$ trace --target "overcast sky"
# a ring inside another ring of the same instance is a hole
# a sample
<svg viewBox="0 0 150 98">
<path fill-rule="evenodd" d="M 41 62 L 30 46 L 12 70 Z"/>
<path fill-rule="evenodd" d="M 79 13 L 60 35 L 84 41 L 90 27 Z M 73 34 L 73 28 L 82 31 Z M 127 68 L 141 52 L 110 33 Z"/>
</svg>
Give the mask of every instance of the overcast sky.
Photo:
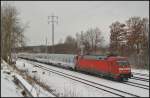
<svg viewBox="0 0 150 98">
<path fill-rule="evenodd" d="M 121 2 L 115 1 L 64 1 L 14 1 L 13 3 L 19 10 L 20 14 L 19 16 L 24 23 L 30 22 L 29 23 L 29 28 L 26 30 L 25 35 L 27 39 L 27 45 L 44 45 L 45 43 L 45 39 L 47 36 L 48 40 L 48 42 L 51 46 L 51 24 L 48 24 L 48 16 L 52 14 L 53 13 L 59 17 L 58 20 L 58 25 L 55 25 L 55 44 L 59 42 L 61 38 L 64 42 L 64 40 L 67 35 L 70 35 L 75 37 L 75 33 L 88 30 L 89 28 L 93 28 L 97 27 L 100 28 L 106 41 L 104 42 L 107 44 L 109 43 L 109 39 L 110 33 L 109 25 L 116 21 L 125 22 L 129 17 L 134 16 L 149 17 L 149 1 L 119 1 Z"/>
</svg>

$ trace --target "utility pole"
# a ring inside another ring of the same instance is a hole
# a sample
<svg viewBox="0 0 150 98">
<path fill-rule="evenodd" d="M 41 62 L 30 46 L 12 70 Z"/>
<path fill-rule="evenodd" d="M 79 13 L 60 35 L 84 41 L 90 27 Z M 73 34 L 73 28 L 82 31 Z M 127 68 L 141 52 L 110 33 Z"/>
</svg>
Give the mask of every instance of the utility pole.
<svg viewBox="0 0 150 98">
<path fill-rule="evenodd" d="M 52 53 L 55 53 L 54 46 L 54 24 L 57 23 L 58 25 L 58 16 L 55 16 L 53 13 L 51 16 L 47 16 L 49 17 L 47 18 L 52 20 L 48 21 L 48 25 L 50 23 L 52 23 Z M 56 20 L 55 21 L 55 19 L 56 19 Z"/>
</svg>

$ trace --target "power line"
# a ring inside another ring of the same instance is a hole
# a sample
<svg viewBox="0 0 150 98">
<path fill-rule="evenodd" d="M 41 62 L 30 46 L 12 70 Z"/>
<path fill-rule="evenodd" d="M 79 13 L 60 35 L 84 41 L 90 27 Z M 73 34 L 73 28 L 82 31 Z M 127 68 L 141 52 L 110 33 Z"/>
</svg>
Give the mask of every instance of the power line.
<svg viewBox="0 0 150 98">
<path fill-rule="evenodd" d="M 58 16 L 55 16 L 53 13 L 51 16 L 47 16 L 49 17 L 47 18 L 52 20 L 48 21 L 48 25 L 50 23 L 52 23 L 52 53 L 55 53 L 54 46 L 54 24 L 57 23 L 58 25 Z"/>
</svg>

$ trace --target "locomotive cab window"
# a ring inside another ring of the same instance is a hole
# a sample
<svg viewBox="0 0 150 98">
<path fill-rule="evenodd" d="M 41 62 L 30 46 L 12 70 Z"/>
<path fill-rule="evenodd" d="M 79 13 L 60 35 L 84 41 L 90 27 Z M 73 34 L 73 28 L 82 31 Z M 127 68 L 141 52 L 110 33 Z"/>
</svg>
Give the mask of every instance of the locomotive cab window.
<svg viewBox="0 0 150 98">
<path fill-rule="evenodd" d="M 117 61 L 117 63 L 121 66 L 125 66 L 129 65 L 129 62 L 127 61 Z"/>
</svg>

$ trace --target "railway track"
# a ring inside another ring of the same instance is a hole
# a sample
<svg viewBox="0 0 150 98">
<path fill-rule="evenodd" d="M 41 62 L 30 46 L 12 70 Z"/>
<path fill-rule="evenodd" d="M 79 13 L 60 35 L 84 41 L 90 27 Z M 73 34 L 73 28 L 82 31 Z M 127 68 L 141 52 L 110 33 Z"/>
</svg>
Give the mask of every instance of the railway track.
<svg viewBox="0 0 150 98">
<path fill-rule="evenodd" d="M 141 76 L 149 77 L 149 75 L 148 74 L 144 74 L 140 73 L 132 72 L 133 74 Z"/>
<path fill-rule="evenodd" d="M 128 81 L 129 82 L 123 82 L 123 84 L 129 85 L 140 88 L 144 89 L 149 90 L 149 86 L 137 83 Z"/>
<path fill-rule="evenodd" d="M 130 78 L 133 79 L 142 81 L 149 82 L 149 79 L 139 77 L 135 76 L 134 76 Z"/>
<path fill-rule="evenodd" d="M 140 97 L 137 95 L 133 94 L 123 91 L 117 89 L 104 85 L 94 82 L 81 78 L 71 75 L 67 74 L 63 72 L 58 71 L 53 69 L 48 68 L 44 66 L 38 64 L 34 65 L 36 64 L 33 65 L 47 71 L 52 72 L 59 75 L 70 79 L 76 81 L 87 85 L 93 87 L 97 89 L 102 90 L 115 95 L 122 97 Z"/>
<path fill-rule="evenodd" d="M 146 87 L 150 87 L 147 85 L 142 84 L 129 81 L 127 82 L 139 85 Z"/>
<path fill-rule="evenodd" d="M 124 84 L 136 87 L 144 89 L 149 90 L 149 86 L 147 85 L 142 84 L 133 82 L 128 82 L 130 81 L 126 82 L 123 82 L 123 84 Z M 44 62 L 39 62 L 42 63 Z M 69 70 L 68 68 L 67 70 Z M 46 62 L 46 64 L 47 64 L 47 63 Z M 49 64 L 48 63 L 48 65 L 49 65 Z"/>
<path fill-rule="evenodd" d="M 128 81 L 129 82 L 121 82 L 124 84 L 136 87 L 144 89 L 149 90 L 149 86 L 147 85 L 142 84 Z M 48 64 L 50 63 L 46 63 L 32 59 L 33 60 L 31 61 L 33 61 L 46 64 L 51 65 L 53 63 Z M 135 78 L 137 80 L 143 81 L 146 82 L 150 82 L 148 81 L 143 80 L 143 77 L 142 80 L 140 79 L 142 78 Z M 25 59 L 31 60 L 31 59 L 27 58 L 22 58 Z M 68 68 L 67 70 L 69 70 Z M 133 79 L 135 79 L 133 78 L 131 78 Z"/>
</svg>

